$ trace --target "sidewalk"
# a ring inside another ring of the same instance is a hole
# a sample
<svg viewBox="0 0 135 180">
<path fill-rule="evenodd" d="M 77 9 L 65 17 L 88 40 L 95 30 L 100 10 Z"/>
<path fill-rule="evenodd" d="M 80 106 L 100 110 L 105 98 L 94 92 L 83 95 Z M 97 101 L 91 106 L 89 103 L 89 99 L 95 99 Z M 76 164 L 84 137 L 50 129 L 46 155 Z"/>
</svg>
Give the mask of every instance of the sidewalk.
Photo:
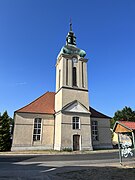
<svg viewBox="0 0 135 180">
<path fill-rule="evenodd" d="M 61 151 L 49 150 L 39 151 L 41 150 L 37 151 L 36 150 L 34 151 L 30 150 L 26 151 L 12 151 L 4 152 L 0 152 L 0 155 L 64 155 L 68 154 L 66 155 L 75 154 L 88 154 L 103 153 L 107 153 L 118 152 L 118 149 L 112 149 L 110 150 L 102 150 L 86 151 L 71 151 L 73 152 Z"/>
<path fill-rule="evenodd" d="M 126 162 L 122 163 L 123 168 L 124 167 L 129 168 L 135 168 L 135 158 L 130 162 L 128 162 L 124 163 Z"/>
</svg>

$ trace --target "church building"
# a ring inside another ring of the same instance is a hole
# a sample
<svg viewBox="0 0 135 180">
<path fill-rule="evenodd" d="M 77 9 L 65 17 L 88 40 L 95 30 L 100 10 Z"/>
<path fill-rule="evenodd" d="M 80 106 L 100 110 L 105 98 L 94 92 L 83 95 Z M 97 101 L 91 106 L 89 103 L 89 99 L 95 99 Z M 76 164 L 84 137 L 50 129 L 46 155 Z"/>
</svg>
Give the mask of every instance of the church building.
<svg viewBox="0 0 135 180">
<path fill-rule="evenodd" d="M 103 114 L 90 107 L 89 102 L 88 82 L 87 65 L 88 59 L 85 58 L 86 54 L 84 50 L 81 49 L 76 46 L 76 38 L 74 33 L 72 30 L 72 24 L 70 24 L 70 30 L 66 38 L 66 45 L 62 47 L 61 51 L 58 55 L 56 63 L 56 92 L 47 92 L 29 104 L 14 112 L 14 121 L 15 121 L 12 147 L 12 151 L 21 150 L 42 150 L 51 149 L 58 150 L 71 149 L 75 151 L 80 150 L 84 150 L 103 149 L 112 148 L 111 140 L 110 123 L 110 117 Z"/>
</svg>

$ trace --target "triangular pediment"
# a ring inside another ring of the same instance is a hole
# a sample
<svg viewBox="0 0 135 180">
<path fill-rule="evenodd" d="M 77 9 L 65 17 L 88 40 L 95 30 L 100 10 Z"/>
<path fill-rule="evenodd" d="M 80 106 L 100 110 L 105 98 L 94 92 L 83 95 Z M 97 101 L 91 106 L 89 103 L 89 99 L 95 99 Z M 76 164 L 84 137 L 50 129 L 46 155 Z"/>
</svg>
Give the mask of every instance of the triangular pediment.
<svg viewBox="0 0 135 180">
<path fill-rule="evenodd" d="M 90 114 L 89 110 L 83 105 L 79 102 L 77 101 L 78 100 L 74 101 L 68 104 L 64 107 L 63 107 L 62 111 L 66 113 L 66 112 L 69 113 L 87 113 L 88 114 L 89 113 Z"/>
</svg>

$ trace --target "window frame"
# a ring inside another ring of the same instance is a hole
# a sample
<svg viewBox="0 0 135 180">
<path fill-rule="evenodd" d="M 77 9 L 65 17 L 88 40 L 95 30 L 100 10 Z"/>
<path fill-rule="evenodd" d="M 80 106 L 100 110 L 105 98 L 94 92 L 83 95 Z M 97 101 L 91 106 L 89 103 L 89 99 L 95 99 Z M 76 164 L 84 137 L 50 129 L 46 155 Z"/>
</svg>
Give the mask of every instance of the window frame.
<svg viewBox="0 0 135 180">
<path fill-rule="evenodd" d="M 72 117 L 72 128 L 73 130 L 77 130 L 80 129 L 80 118 L 76 116 Z"/>
<path fill-rule="evenodd" d="M 33 135 L 33 139 L 34 143 L 36 141 L 41 141 L 41 137 L 42 125 L 42 118 L 35 118 L 34 121 Z"/>
<path fill-rule="evenodd" d="M 92 121 L 92 140 L 95 141 L 99 141 L 99 137 L 98 128 L 98 121 Z"/>
</svg>

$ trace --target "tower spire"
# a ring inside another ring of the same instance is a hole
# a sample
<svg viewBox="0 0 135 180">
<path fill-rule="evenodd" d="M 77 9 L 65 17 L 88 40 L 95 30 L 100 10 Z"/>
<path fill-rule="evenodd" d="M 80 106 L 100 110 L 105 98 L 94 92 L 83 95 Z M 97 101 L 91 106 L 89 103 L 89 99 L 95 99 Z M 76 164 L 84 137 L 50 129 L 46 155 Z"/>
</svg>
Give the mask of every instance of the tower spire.
<svg viewBox="0 0 135 180">
<path fill-rule="evenodd" d="M 69 31 L 67 36 L 66 39 L 66 43 L 67 45 L 71 45 L 76 46 L 76 38 L 74 32 L 72 30 L 72 21 L 70 17 L 70 31 Z"/>
</svg>

